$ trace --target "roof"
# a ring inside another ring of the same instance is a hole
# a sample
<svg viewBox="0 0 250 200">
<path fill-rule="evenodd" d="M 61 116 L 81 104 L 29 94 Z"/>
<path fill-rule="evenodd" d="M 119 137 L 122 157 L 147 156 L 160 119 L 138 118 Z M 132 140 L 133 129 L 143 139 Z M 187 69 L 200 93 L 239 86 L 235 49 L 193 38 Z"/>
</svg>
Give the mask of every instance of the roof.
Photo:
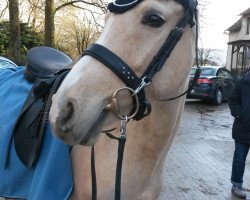
<svg viewBox="0 0 250 200">
<path fill-rule="evenodd" d="M 244 17 L 248 15 L 250 16 L 250 8 L 249 8 L 240 14 L 238 15 L 242 16 L 239 20 L 227 29 L 226 31 L 234 32 L 240 30 L 241 28 L 242 22 L 241 24 L 242 20 L 242 17 Z"/>
<path fill-rule="evenodd" d="M 231 45 L 235 45 L 238 46 L 236 45 L 246 46 L 250 46 L 250 40 L 237 40 L 229 42 L 226 44 Z"/>
<path fill-rule="evenodd" d="M 242 25 L 241 20 L 243 18 L 240 19 L 235 23 L 227 29 L 227 30 L 231 32 L 236 31 L 241 29 L 241 23 Z"/>
<path fill-rule="evenodd" d="M 241 16 L 250 15 L 250 8 L 249 8 L 240 14 Z"/>
</svg>

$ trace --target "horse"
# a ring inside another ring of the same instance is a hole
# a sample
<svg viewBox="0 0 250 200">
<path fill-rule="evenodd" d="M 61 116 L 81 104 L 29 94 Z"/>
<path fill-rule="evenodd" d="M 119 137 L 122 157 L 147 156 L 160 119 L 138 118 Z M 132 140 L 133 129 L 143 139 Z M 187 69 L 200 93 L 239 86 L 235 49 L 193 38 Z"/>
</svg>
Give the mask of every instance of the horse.
<svg viewBox="0 0 250 200">
<path fill-rule="evenodd" d="M 128 84 L 120 73 L 127 75 L 128 82 L 136 76 L 141 77 L 145 74 L 146 68 L 154 58 L 168 36 L 185 15 L 189 3 L 194 1 L 164 0 L 157 1 L 151 0 L 126 2 L 118 0 L 111 4 L 110 11 L 106 16 L 104 30 L 96 42 L 97 48 L 85 54 L 73 67 L 54 96 L 50 112 L 50 119 L 55 135 L 67 143 L 74 146 L 71 155 L 74 179 L 74 188 L 71 199 L 91 199 L 91 168 L 90 163 L 91 155 L 90 146 L 95 145 L 96 171 L 98 194 L 97 199 L 112 199 L 114 195 L 114 187 L 117 142 L 101 133 L 105 130 L 115 128 L 119 131 L 119 119 L 132 115 L 135 104 L 134 97 L 136 93 L 134 87 L 132 92 L 126 88 Z M 194 59 L 195 43 L 196 35 L 194 26 L 188 24 L 181 30 L 183 34 L 159 72 L 155 74 L 150 83 L 141 82 L 146 98 L 151 104 L 152 109 L 151 114 L 140 120 L 130 120 L 126 125 L 127 137 L 122 170 L 121 199 L 140 199 L 149 200 L 158 198 L 162 187 L 164 162 L 178 128 L 185 103 L 185 95 L 171 101 L 161 101 L 165 99 L 170 99 L 181 94 L 186 90 L 189 79 L 189 73 Z M 124 67 L 124 71 L 114 73 L 114 69 L 107 65 L 112 65 L 113 53 L 131 68 L 135 74 L 131 75 L 131 71 Z M 96 54 L 98 50 L 108 57 L 112 57 L 111 61 Z M 112 95 L 116 96 L 114 104 Z"/>
<path fill-rule="evenodd" d="M 161 191 L 163 180 L 163 171 L 165 160 L 179 126 L 185 102 L 185 92 L 188 85 L 190 69 L 193 63 L 196 45 L 196 22 L 194 18 L 197 4 L 196 0 L 137 0 L 133 1 L 117 0 L 108 5 L 109 11 L 106 15 L 104 28 L 96 43 L 85 51 L 84 55 L 75 63 L 57 91 L 53 96 L 49 116 L 53 133 L 65 143 L 73 146 L 70 151 L 70 155 L 73 178 L 73 188 L 69 195 L 69 199 L 73 200 L 84 199 L 91 199 L 92 193 L 91 160 L 91 150 L 90 146 L 94 146 L 97 187 L 97 199 L 112 199 L 115 194 L 115 185 L 116 161 L 118 144 L 116 140 L 112 140 L 103 133 L 112 131 L 116 137 L 126 134 L 126 145 L 124 151 L 121 186 L 121 199 L 142 199 L 146 200 L 157 199 Z M 57 149 L 57 153 L 61 152 Z"/>
</svg>

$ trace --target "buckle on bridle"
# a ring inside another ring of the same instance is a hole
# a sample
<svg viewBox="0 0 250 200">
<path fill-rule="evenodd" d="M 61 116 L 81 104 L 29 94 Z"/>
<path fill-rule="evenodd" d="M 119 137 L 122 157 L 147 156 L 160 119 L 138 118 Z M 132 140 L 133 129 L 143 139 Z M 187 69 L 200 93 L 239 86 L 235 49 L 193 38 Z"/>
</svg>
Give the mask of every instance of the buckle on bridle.
<svg viewBox="0 0 250 200">
<path fill-rule="evenodd" d="M 134 94 L 134 95 L 138 94 L 141 90 L 152 82 L 152 80 L 151 80 L 145 76 L 146 77 L 143 77 L 141 82 L 139 86 L 135 89 Z"/>
<path fill-rule="evenodd" d="M 129 120 L 127 116 L 122 116 L 125 118 L 121 120 L 120 123 L 120 138 L 126 138 L 126 125 L 128 121 Z"/>
</svg>

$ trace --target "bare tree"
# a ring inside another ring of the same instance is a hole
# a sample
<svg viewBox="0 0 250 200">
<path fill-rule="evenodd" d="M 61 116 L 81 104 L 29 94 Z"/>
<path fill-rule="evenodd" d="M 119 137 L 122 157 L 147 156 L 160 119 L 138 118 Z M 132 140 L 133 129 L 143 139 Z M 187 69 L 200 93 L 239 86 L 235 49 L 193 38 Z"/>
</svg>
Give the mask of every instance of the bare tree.
<svg viewBox="0 0 250 200">
<path fill-rule="evenodd" d="M 206 23 L 205 20 L 205 15 L 204 13 L 209 3 L 207 0 L 199 0 L 198 3 L 199 7 L 199 11 L 200 21 L 201 27 Z"/>
<path fill-rule="evenodd" d="M 55 45 L 55 33 L 54 16 L 56 11 L 55 10 L 55 5 L 54 0 L 46 0 L 45 3 L 45 33 L 44 38 L 46 47 L 47 46 L 54 47 Z"/>
<path fill-rule="evenodd" d="M 88 11 L 92 13 L 93 18 L 95 18 L 93 12 L 95 11 L 90 11 L 92 10 L 88 8 L 92 7 L 97 8 L 101 10 L 101 12 L 107 12 L 105 2 L 98 0 L 91 0 L 87 1 L 81 0 L 73 0 L 62 2 L 60 5 L 56 6 L 54 0 L 45 0 L 45 43 L 47 46 L 51 46 L 53 47 L 55 43 L 55 28 L 54 19 L 56 12 L 66 7 L 67 6 L 72 6 L 80 8 Z M 84 7 L 81 6 L 82 3 Z"/>
<path fill-rule="evenodd" d="M 84 51 L 89 44 L 95 42 L 100 33 L 100 27 L 97 27 L 92 17 L 83 12 L 77 8 L 73 7 L 67 7 L 62 9 L 55 18 L 56 34 L 56 47 L 62 50 L 73 58 L 75 58 Z M 65 37 L 67 39 L 65 42 Z"/>
<path fill-rule="evenodd" d="M 20 30 L 19 11 L 19 4 L 18 0 L 13 0 L 9 1 L 9 12 L 10 30 L 10 58 L 14 60 L 17 63 L 21 62 L 20 61 L 20 40 L 21 42 L 20 34 Z"/>
<path fill-rule="evenodd" d="M 8 1 L 6 0 L 6 3 L 5 4 L 1 3 L 0 8 L 0 21 L 2 19 L 5 14 L 6 10 L 7 11 L 9 4 L 8 6 Z M 2 7 L 1 9 L 1 5 L 4 5 L 3 9 Z"/>
<path fill-rule="evenodd" d="M 43 28 L 44 20 L 42 20 L 44 16 L 45 8 L 45 4 L 44 0 L 27 0 L 28 2 L 26 6 L 27 7 L 28 5 L 29 9 L 27 21 L 27 23 L 31 25 L 36 31 L 41 31 L 41 25 Z"/>
<path fill-rule="evenodd" d="M 209 65 L 213 65 L 217 66 L 221 64 L 222 62 L 222 61 L 219 54 L 221 53 L 220 50 L 209 48 L 199 48 L 198 51 L 199 59 L 198 57 L 199 65 L 202 66 Z"/>
<path fill-rule="evenodd" d="M 207 25 L 205 12 L 209 3 L 207 0 L 198 0 L 199 10 L 199 44 L 200 42 L 201 46 L 203 46 L 202 43 L 203 43 L 202 40 L 202 29 Z"/>
<path fill-rule="evenodd" d="M 91 22 L 85 18 L 86 19 L 84 25 L 80 23 L 76 23 L 72 25 L 73 36 L 75 40 L 76 45 L 77 49 L 79 55 L 80 54 L 86 49 L 89 44 L 94 42 L 97 38 L 99 34 L 98 35 L 97 31 L 94 31 L 91 25 Z"/>
</svg>

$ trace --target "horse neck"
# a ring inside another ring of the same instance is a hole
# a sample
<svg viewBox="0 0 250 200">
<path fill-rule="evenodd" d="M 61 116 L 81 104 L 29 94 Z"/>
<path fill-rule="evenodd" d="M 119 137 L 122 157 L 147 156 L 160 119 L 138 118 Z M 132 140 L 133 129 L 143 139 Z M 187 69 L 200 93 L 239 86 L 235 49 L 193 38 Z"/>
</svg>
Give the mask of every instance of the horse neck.
<svg viewBox="0 0 250 200">
<path fill-rule="evenodd" d="M 181 98 L 174 101 L 167 102 L 151 101 L 152 105 L 152 113 L 144 119 L 140 121 L 130 121 L 127 125 L 127 139 L 123 163 L 123 194 L 129 196 L 133 196 L 137 195 L 150 185 L 159 189 L 161 184 L 162 174 L 166 153 L 170 147 L 175 132 L 176 133 L 184 103 L 184 98 Z M 99 184 L 98 190 L 101 195 L 102 193 L 103 199 L 111 199 L 109 190 L 113 190 L 114 186 L 115 170 L 117 155 L 117 141 L 112 140 L 103 134 L 95 146 L 96 152 L 96 168 Z M 74 174 L 74 184 L 75 188 L 71 199 L 78 199 L 74 197 L 89 196 L 90 200 L 91 192 L 91 186 L 90 157 L 90 148 L 75 146 L 72 151 L 72 163 Z M 159 192 L 156 188 L 154 194 L 157 196 Z M 134 180 L 132 184 L 130 180 Z M 149 198 L 150 199 L 157 199 L 155 198 Z"/>
<path fill-rule="evenodd" d="M 126 143 L 130 146 L 128 151 L 134 151 L 136 147 L 143 149 L 144 152 L 146 149 L 150 150 L 151 154 L 155 156 L 164 156 L 167 151 L 170 147 L 172 142 L 173 137 L 177 130 L 179 123 L 184 104 L 184 98 L 180 98 L 174 101 L 162 102 L 156 101 L 152 102 L 152 113 L 147 117 L 143 120 L 138 122 L 133 122 L 127 126 L 128 134 L 128 143 Z M 142 154 L 141 157 L 146 156 Z"/>
</svg>

